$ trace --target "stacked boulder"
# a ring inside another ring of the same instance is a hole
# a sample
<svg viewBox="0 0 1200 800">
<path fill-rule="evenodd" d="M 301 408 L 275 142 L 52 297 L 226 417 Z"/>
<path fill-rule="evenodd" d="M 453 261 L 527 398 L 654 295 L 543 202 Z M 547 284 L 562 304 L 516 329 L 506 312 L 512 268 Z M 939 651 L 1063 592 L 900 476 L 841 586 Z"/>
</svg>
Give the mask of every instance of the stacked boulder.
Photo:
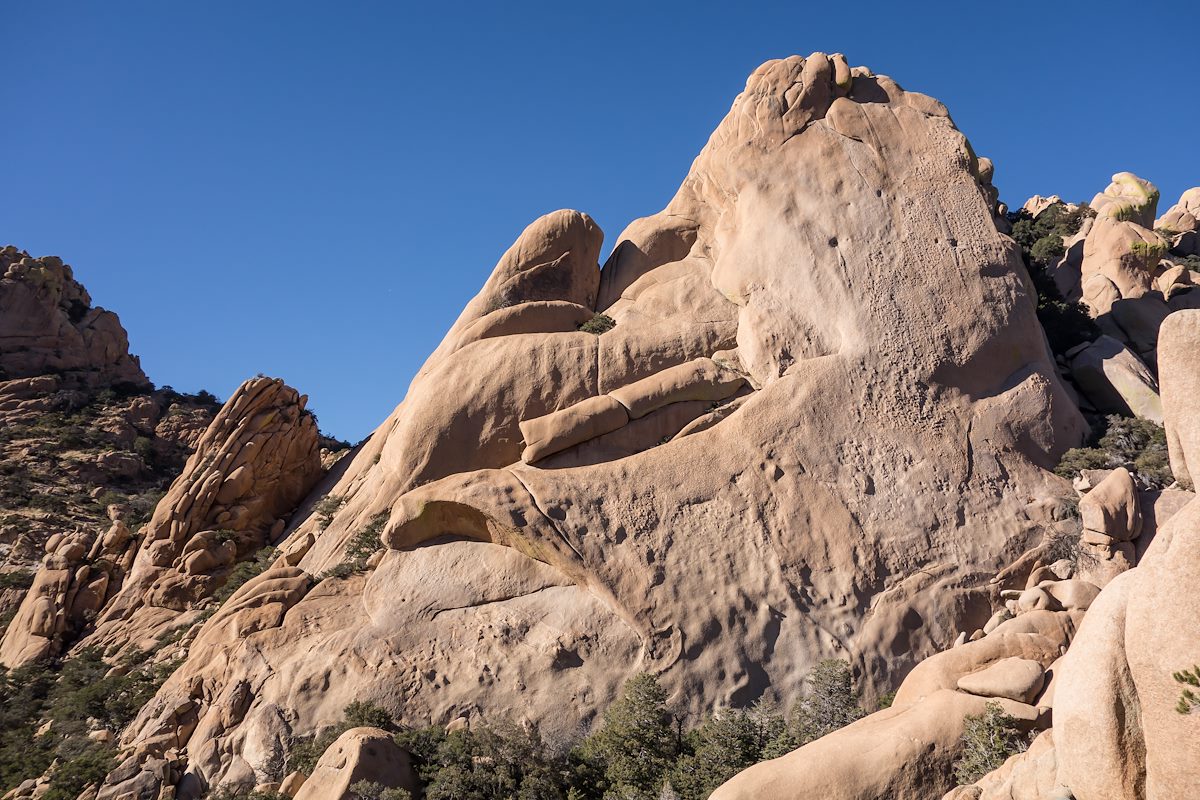
<svg viewBox="0 0 1200 800">
<path fill-rule="evenodd" d="M 127 336 L 116 315 L 93 305 L 86 289 L 74 279 L 71 267 L 54 255 L 36 259 L 10 245 L 0 248 L 0 381 L 48 375 L 58 375 L 68 388 L 78 389 L 117 385 L 148 387 L 149 383 L 135 356 L 129 354 Z"/>
<path fill-rule="evenodd" d="M 1162 411 L 1156 376 L 1158 329 L 1171 311 L 1198 307 L 1200 295 L 1190 290 L 1200 283 L 1195 271 L 1200 262 L 1186 258 L 1195 254 L 1200 200 L 1200 188 L 1187 190 L 1176 205 L 1156 221 L 1155 214 L 1160 192 L 1153 184 L 1127 171 L 1113 175 L 1111 184 L 1090 202 L 1095 215 L 1066 246 L 1066 253 L 1051 270 L 1058 287 L 1069 300 L 1080 300 L 1105 335 L 1066 353 L 1070 375 L 1093 410 L 1104 413 L 1133 414 L 1162 424 Z"/>
<path fill-rule="evenodd" d="M 316 422 L 304 409 L 306 398 L 277 379 L 260 377 L 246 381 L 231 396 L 202 437 L 180 476 L 174 481 L 142 532 L 136 559 L 121 590 L 102 611 L 88 642 L 114 648 L 159 635 L 165 625 L 178 624 L 174 617 L 203 603 L 226 579 L 233 566 L 279 538 L 289 514 L 323 475 Z"/>
<path fill-rule="evenodd" d="M 55 534 L 45 545 L 46 554 L 23 601 L 0 641 L 0 664 L 11 669 L 59 654 L 65 644 L 89 624 L 118 590 L 132 566 L 136 550 L 135 537 L 123 520 L 121 506 L 112 505 L 108 510 L 112 525 L 102 536 L 91 533 Z"/>
</svg>

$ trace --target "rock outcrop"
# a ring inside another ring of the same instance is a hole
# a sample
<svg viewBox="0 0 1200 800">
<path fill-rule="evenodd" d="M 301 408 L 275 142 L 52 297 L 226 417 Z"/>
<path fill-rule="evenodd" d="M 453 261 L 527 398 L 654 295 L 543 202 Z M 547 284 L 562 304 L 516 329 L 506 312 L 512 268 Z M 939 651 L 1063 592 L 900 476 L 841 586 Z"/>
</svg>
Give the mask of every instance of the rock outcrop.
<svg viewBox="0 0 1200 800">
<path fill-rule="evenodd" d="M 102 610 L 87 641 L 110 649 L 152 640 L 163 632 L 163 625 L 179 625 L 179 614 L 194 609 L 220 587 L 236 564 L 277 540 L 285 528 L 288 515 L 323 475 L 315 418 L 303 410 L 307 399 L 278 379 L 260 377 L 246 381 L 230 397 L 201 439 L 182 473 L 172 484 L 140 536 L 137 556 L 121 589 Z"/>
<path fill-rule="evenodd" d="M 627 675 L 650 670 L 694 713 L 749 701 L 770 685 L 786 695 L 798 689 L 808 666 L 829 655 L 850 658 L 872 697 L 992 613 L 992 576 L 1039 539 L 1045 528 L 1035 503 L 1070 493 L 1066 483 L 1043 470 L 1082 438 L 1085 424 L 1055 374 L 1016 247 L 998 231 L 991 163 L 976 156 L 941 104 L 834 54 L 768 62 L 753 74 L 664 212 L 630 224 L 600 269 L 601 232 L 586 214 L 559 210 L 536 221 L 517 239 L 413 381 L 405 401 L 303 507 L 325 495 L 339 502 L 289 529 L 282 550 L 288 566 L 247 587 L 279 601 L 267 625 L 224 622 L 224 609 L 200 632 L 189 658 L 128 730 L 124 743 L 135 750 L 163 730 L 167 713 L 194 702 L 198 725 L 172 728 L 188 749 L 181 797 L 221 784 L 247 787 L 283 779 L 272 771 L 291 738 L 334 723 L 349 700 L 370 700 L 413 725 L 488 714 L 537 720 L 548 734 L 574 731 L 595 717 Z M 942 720 L 985 702 L 950 685 L 905 713 Z M 184 534 L 168 536 L 153 522 L 146 550 L 186 582 Z M 338 572 L 360 537 L 378 532 L 383 547 L 358 575 Z M 944 724 L 946 748 L 931 759 L 942 768 L 958 732 Z M 616 323 L 610 330 L 578 325 L 600 311 Z M 225 720 L 219 710 L 234 691 L 239 713 Z M 117 622 L 115 609 L 102 619 L 97 636 Z"/>
<path fill-rule="evenodd" d="M 10 245 L 0 249 L 0 380 L 34 377 L 53 373 L 69 376 L 72 389 L 124 384 L 136 387 L 147 387 L 149 383 L 136 357 L 129 354 L 127 336 L 116 315 L 93 305 L 86 289 L 74 279 L 72 269 L 56 257 L 34 258 Z"/>
<path fill-rule="evenodd" d="M 361 727 L 348 730 L 337 739 L 321 757 L 314 770 L 294 796 L 298 800 L 355 800 L 359 797 L 349 787 L 359 781 L 368 781 L 384 788 L 405 789 L 415 794 L 418 789 L 409 754 L 397 746 L 389 733 L 377 728 Z"/>
<path fill-rule="evenodd" d="M 197 449 L 144 528 L 132 533 L 125 521 L 121 505 L 110 507 L 111 527 L 101 536 L 97 531 L 54 535 L 47 543 L 45 556 L 22 603 L 0 642 L 0 664 L 12 668 L 58 653 L 64 644 L 88 628 L 88 642 L 116 650 L 131 644 L 146 647 L 166 631 L 190 620 L 183 613 L 194 610 L 220 586 L 237 563 L 259 550 L 283 532 L 286 516 L 322 476 L 316 423 L 303 412 L 304 398 L 281 381 L 257 377 L 240 386 L 199 440 Z"/>
</svg>

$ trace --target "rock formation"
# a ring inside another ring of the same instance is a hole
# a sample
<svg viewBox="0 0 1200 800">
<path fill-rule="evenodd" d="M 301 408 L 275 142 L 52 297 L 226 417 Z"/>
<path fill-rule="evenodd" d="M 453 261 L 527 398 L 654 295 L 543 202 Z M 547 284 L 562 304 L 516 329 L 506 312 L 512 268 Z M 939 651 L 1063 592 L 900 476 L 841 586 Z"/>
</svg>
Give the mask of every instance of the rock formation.
<svg viewBox="0 0 1200 800">
<path fill-rule="evenodd" d="M 401 406 L 304 506 L 328 495 L 338 508 L 291 527 L 282 546 L 284 564 L 243 588 L 234 619 L 222 608 L 197 637 L 188 660 L 126 732 L 124 746 L 136 750 L 168 728 L 188 752 L 181 797 L 218 784 L 253 786 L 283 778 L 272 773 L 292 738 L 334 723 L 349 700 L 370 700 L 414 725 L 488 714 L 536 720 L 549 732 L 569 733 L 590 722 L 629 674 L 652 670 L 691 712 L 750 701 L 770 685 L 790 694 L 819 657 L 851 658 L 872 696 L 992 613 L 993 575 L 1041 537 L 1045 526 L 1037 506 L 1071 490 L 1044 469 L 1083 437 L 1084 423 L 1060 384 L 1034 316 L 1032 294 L 1013 243 L 997 231 L 990 162 L 977 158 L 940 103 L 831 55 L 768 62 L 753 74 L 664 212 L 629 225 L 600 269 L 601 232 L 586 214 L 559 210 L 536 221 L 518 238 L 418 374 Z M 365 573 L 340 571 L 356 538 L 380 533 Z M 983 701 L 949 685 L 951 708 L 972 709 Z M 168 717 L 186 705 L 199 724 L 172 727 Z M 600 311 L 616 324 L 609 331 L 581 325 Z M 245 623 L 237 615 L 271 604 L 276 610 Z"/>
<path fill-rule="evenodd" d="M 1200 756 L 1170 673 L 1194 664 L 1200 613 L 1190 589 L 1200 518 L 1190 489 L 1200 447 L 1188 408 L 1200 387 L 1200 311 L 1188 263 L 1200 225 L 1200 195 L 1191 190 L 1156 222 L 1157 188 L 1129 172 L 1116 174 L 1046 275 L 1094 318 L 1103 334 L 1052 354 L 1035 312 L 1036 292 L 992 182 L 993 164 L 977 156 L 940 103 L 833 54 L 769 61 L 753 73 L 663 212 L 630 223 L 600 267 L 603 233 L 586 213 L 561 209 L 533 221 L 504 254 L 412 382 L 405 399 L 368 440 L 339 461 L 326 453 L 305 398 L 276 379 L 247 380 L 204 430 L 153 402 L 114 316 L 95 308 L 61 261 L 4 250 L 0 305 L 27 333 L 0 333 L 0 412 L 31 426 L 51 394 L 132 384 L 139 392 L 118 415 L 133 431 L 162 430 L 195 450 L 143 527 L 113 504 L 109 527 L 56 531 L 0 645 L 0 664 L 15 667 L 92 645 L 114 662 L 177 635 L 160 657 L 183 660 L 113 743 L 120 762 L 86 798 L 199 798 L 214 789 L 275 791 L 304 800 L 353 797 L 357 780 L 419 792 L 412 759 L 387 732 L 342 718 L 351 700 L 376 704 L 400 724 L 468 727 L 474 719 L 507 718 L 562 740 L 589 729 L 629 675 L 654 673 L 679 711 L 694 718 L 773 694 L 799 696 L 808 668 L 827 656 L 849 660 L 867 705 L 895 687 L 892 705 L 732 778 L 713 799 L 1169 800 L 1191 790 Z M 1080 409 L 1165 421 L 1176 487 L 1142 481 L 1134 464 L 1087 470 L 1073 484 L 1049 471 L 1088 431 Z M 970 786 L 954 785 L 968 719 L 994 703 L 1031 737 L 1031 746 Z M 338 736 L 314 764 L 288 766 L 301 739 Z M 94 457 L 95 469 L 135 476 L 142 468 L 117 448 Z M 1023 220 L 1074 208 L 1054 196 L 1026 202 Z M 46 784 L 31 778 L 8 798 L 34 798 Z"/>
<path fill-rule="evenodd" d="M 261 377 L 245 381 L 229 399 L 199 442 L 197 449 L 154 512 L 143 533 L 137 557 L 122 590 L 104 610 L 89 641 L 107 646 L 121 645 L 161 633 L 160 624 L 196 606 L 223 583 L 234 564 L 276 540 L 283 531 L 288 514 L 322 476 L 316 422 L 304 409 L 306 399 L 279 380 Z"/>
<path fill-rule="evenodd" d="M 95 622 L 87 641 L 110 648 L 152 642 L 166 630 L 187 620 L 179 616 L 209 598 L 237 562 L 263 547 L 284 531 L 285 516 L 322 476 L 315 421 L 303 412 L 304 399 L 281 381 L 258 377 L 244 383 L 225 405 L 200 440 L 193 456 L 157 507 L 149 523 L 134 537 L 114 506 L 112 528 L 102 536 L 86 533 L 52 536 L 32 586 L 0 643 L 0 664 L 13 668 L 57 653 L 65 640 Z"/>
<path fill-rule="evenodd" d="M 56 257 L 33 258 L 11 245 L 0 249 L 0 380 L 31 377 L 55 373 L 69 376 L 73 388 L 128 384 L 142 388 L 149 385 L 136 357 L 129 355 L 127 336 L 116 315 L 93 305 L 86 289 L 74 279 L 72 269 Z"/>
</svg>

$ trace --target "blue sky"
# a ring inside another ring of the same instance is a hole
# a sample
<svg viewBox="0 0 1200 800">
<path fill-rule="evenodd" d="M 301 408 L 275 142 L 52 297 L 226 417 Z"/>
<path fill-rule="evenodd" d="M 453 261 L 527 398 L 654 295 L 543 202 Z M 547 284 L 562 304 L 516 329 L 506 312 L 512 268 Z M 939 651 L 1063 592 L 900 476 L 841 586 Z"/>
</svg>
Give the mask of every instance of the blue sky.
<svg viewBox="0 0 1200 800">
<path fill-rule="evenodd" d="M 667 3 L 123 2 L 3 3 L 0 18 L 7 45 L 0 94 L 7 113 L 0 135 L 7 183 L 0 197 L 0 239 L 38 254 L 61 254 L 100 304 L 118 311 L 147 372 L 157 384 L 227 396 L 241 380 L 260 372 L 281 377 L 309 395 L 325 430 L 354 441 L 366 435 L 400 401 L 414 372 L 526 223 L 555 208 L 574 207 L 593 215 L 611 240 L 629 220 L 661 209 L 749 74 L 761 61 L 794 53 L 836 52 L 944 101 L 979 153 L 994 158 L 1002 197 L 1017 204 L 1034 192 L 1088 200 L 1115 171 L 1129 169 L 1158 183 L 1167 205 L 1199 180 L 1196 31 L 1200 13 L 1185 3 L 1144 2 L 1109 13 L 1104 3 Z"/>
</svg>

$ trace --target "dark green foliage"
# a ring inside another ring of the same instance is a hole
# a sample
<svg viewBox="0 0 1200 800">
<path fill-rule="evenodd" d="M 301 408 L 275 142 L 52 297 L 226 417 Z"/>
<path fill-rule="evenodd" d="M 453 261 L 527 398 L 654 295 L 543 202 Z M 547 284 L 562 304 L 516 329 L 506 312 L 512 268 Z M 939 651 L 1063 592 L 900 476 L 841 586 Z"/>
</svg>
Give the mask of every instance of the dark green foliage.
<svg viewBox="0 0 1200 800">
<path fill-rule="evenodd" d="M 390 713 L 373 703 L 367 702 L 353 701 L 343 711 L 347 728 L 362 727 L 373 727 L 391 730 L 395 728 L 395 723 Z"/>
<path fill-rule="evenodd" d="M 820 662 L 810 673 L 807 679 L 808 687 L 807 694 L 798 700 L 792 710 L 792 730 L 801 745 L 813 741 L 861 718 L 865 713 L 859 706 L 853 687 L 850 666 L 847 662 L 835 659 L 827 659 Z"/>
<path fill-rule="evenodd" d="M 1035 242 L 1031 250 L 1031 257 L 1035 262 L 1045 265 L 1054 263 L 1065 254 L 1065 248 L 1062 238 L 1056 235 L 1050 235 L 1041 238 Z"/>
<path fill-rule="evenodd" d="M 611 794 L 633 797 L 657 793 L 681 748 L 681 742 L 672 716 L 667 709 L 665 693 L 653 675 L 644 673 L 627 680 L 622 696 L 605 711 L 603 726 L 582 745 L 582 753 L 587 760 L 604 764 L 604 778 Z"/>
<path fill-rule="evenodd" d="M 87 786 L 101 783 L 107 774 L 117 766 L 117 749 L 114 745 L 95 743 L 85 738 L 75 737 L 68 740 L 56 750 L 60 760 L 49 772 L 49 786 L 41 800 L 76 800 Z"/>
<path fill-rule="evenodd" d="M 19 570 L 15 571 L 0 573 L 0 591 L 8 589 L 13 589 L 26 590 L 32 585 L 34 577 L 34 573 L 27 570 Z"/>
<path fill-rule="evenodd" d="M 124 675 L 108 674 L 112 668 L 95 648 L 86 648 L 59 662 L 30 665 L 9 671 L 0 668 L 0 791 L 8 790 L 23 780 L 43 774 L 57 758 L 58 764 L 50 771 L 50 787 L 45 797 L 55 800 L 74 800 L 88 784 L 95 783 L 116 765 L 114 747 L 89 740 L 86 733 L 102 728 L 117 734 L 124 728 L 170 674 L 176 664 L 158 665 L 150 663 L 149 653 L 138 653 L 124 662 Z M 40 736 L 34 735 L 45 722 L 51 723 L 48 731 Z"/>
<path fill-rule="evenodd" d="M 877 701 L 877 710 L 889 708 L 893 705 L 897 692 L 893 690 L 880 695 Z"/>
<path fill-rule="evenodd" d="M 322 528 L 326 528 L 331 522 L 333 517 L 346 502 L 346 498 L 341 496 L 333 495 L 328 495 L 318 502 L 314 508 L 314 512 Z"/>
<path fill-rule="evenodd" d="M 599 335 L 604 333 L 615 327 L 616 323 L 612 318 L 602 313 L 597 312 L 592 318 L 580 325 L 579 330 L 583 332 Z"/>
<path fill-rule="evenodd" d="M 355 701 L 344 707 L 342 721 L 332 727 L 324 729 L 314 736 L 306 737 L 296 737 L 289 743 L 285 769 L 287 773 L 298 770 L 306 774 L 311 774 L 322 754 L 343 733 L 351 728 L 367 726 L 392 730 L 396 727 L 390 715 L 383 709 L 371 703 Z"/>
<path fill-rule="evenodd" d="M 767 758 L 773 758 L 791 751 L 798 745 L 782 715 L 770 704 L 760 702 L 750 709 L 726 710 L 712 716 L 684 739 L 685 754 L 679 758 L 670 773 L 669 782 L 672 789 L 681 800 L 704 800 L 714 790 L 742 770 Z"/>
<path fill-rule="evenodd" d="M 222 604 L 232 596 L 243 585 L 269 568 L 276 558 L 277 550 L 274 546 L 266 546 L 255 552 L 249 559 L 239 562 L 229 573 L 225 581 L 213 594 L 213 598 L 218 604 Z"/>
<path fill-rule="evenodd" d="M 1200 688 L 1200 664 L 1188 670 L 1173 673 L 1173 678 L 1177 682 L 1185 685 L 1175 709 L 1178 713 L 1187 715 L 1200 708 L 1200 695 L 1185 686 Z"/>
<path fill-rule="evenodd" d="M 1169 465 L 1165 431 L 1162 426 L 1149 420 L 1112 415 L 1106 418 L 1104 431 L 1093 447 L 1073 448 L 1066 452 L 1055 469 L 1056 474 L 1071 479 L 1083 469 L 1108 469 L 1122 466 L 1135 472 L 1149 484 L 1163 486 L 1170 484 L 1173 480 Z"/>
<path fill-rule="evenodd" d="M 964 732 L 961 738 L 963 749 L 961 756 L 954 764 L 954 774 L 959 785 L 973 784 L 986 774 L 998 768 L 1011 756 L 1028 749 L 1029 737 L 1019 729 L 1016 719 L 1004 713 L 999 703 L 993 701 L 986 704 L 984 713 L 979 715 L 968 715 L 964 722 Z"/>
<path fill-rule="evenodd" d="M 552 800 L 566 797 L 568 779 L 567 760 L 549 752 L 535 726 L 517 726 L 508 722 L 445 733 L 429 730 L 416 745 L 425 752 L 418 755 L 418 770 L 426 785 L 424 796 L 426 800 Z M 403 735 L 397 738 L 404 745 L 415 737 Z"/>
<path fill-rule="evenodd" d="M 361 780 L 349 785 L 350 791 L 360 800 L 412 800 L 412 794 L 406 789 L 384 787 L 376 782 Z"/>
<path fill-rule="evenodd" d="M 226 789 L 211 791 L 204 796 L 205 800 L 291 800 L 287 796 L 278 792 L 240 791 Z"/>
<path fill-rule="evenodd" d="M 374 515 L 365 527 L 348 540 L 344 552 L 346 559 L 320 575 L 321 579 L 331 578 L 342 579 L 367 569 L 367 560 L 377 551 L 382 548 L 381 534 L 389 516 L 387 511 Z"/>
<path fill-rule="evenodd" d="M 366 526 L 349 540 L 346 545 L 345 554 L 351 560 L 361 562 L 367 559 L 383 546 L 381 539 L 381 534 L 389 516 L 387 512 L 382 512 L 373 516 Z"/>
<path fill-rule="evenodd" d="M 1070 213 L 1061 205 L 1055 205 L 1042 212 L 1035 221 L 1023 210 L 1009 217 L 1014 220 L 1012 237 L 1021 248 L 1022 256 L 1037 293 L 1037 314 L 1053 353 L 1062 354 L 1079 344 L 1091 341 L 1100 335 L 1100 331 L 1082 305 L 1065 301 L 1045 267 L 1054 262 L 1065 253 L 1063 239 L 1077 233 L 1085 218 L 1095 214 L 1085 205 Z"/>
</svg>

